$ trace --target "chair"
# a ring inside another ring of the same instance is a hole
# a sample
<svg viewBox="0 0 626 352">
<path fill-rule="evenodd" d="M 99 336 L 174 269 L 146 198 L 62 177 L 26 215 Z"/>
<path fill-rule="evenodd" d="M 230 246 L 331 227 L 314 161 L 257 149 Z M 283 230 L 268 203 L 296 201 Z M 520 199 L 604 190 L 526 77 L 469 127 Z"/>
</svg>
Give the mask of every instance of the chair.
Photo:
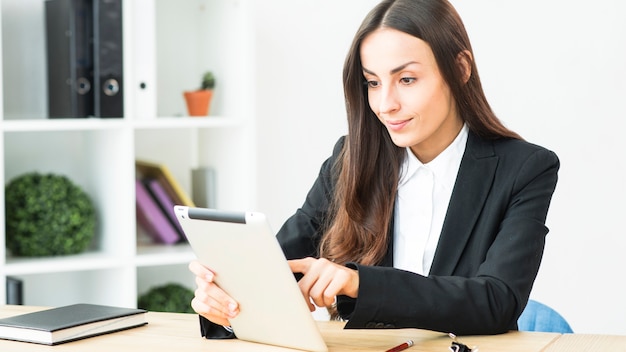
<svg viewBox="0 0 626 352">
<path fill-rule="evenodd" d="M 534 300 L 530 300 L 518 320 L 518 327 L 519 331 L 553 332 L 560 333 L 573 333 L 573 331 L 569 324 L 560 314 L 550 307 L 544 304 Z"/>
</svg>

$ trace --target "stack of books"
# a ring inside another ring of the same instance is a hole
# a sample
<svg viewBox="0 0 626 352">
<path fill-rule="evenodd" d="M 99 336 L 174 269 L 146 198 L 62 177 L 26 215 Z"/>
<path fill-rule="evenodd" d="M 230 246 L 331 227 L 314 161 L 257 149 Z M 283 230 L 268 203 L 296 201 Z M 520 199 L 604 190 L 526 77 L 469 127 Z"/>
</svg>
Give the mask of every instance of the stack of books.
<svg viewBox="0 0 626 352">
<path fill-rule="evenodd" d="M 137 177 L 135 181 L 137 223 L 156 243 L 173 244 L 187 240 L 174 213 L 174 205 L 196 206 L 174 177 L 166 165 L 142 160 L 136 160 Z"/>
</svg>

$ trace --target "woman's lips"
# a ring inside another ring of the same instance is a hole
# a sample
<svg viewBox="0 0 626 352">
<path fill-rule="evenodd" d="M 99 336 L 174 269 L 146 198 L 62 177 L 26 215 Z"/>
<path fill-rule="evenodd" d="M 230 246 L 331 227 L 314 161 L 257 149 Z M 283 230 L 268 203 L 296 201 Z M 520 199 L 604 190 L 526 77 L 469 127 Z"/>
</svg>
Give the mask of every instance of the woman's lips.
<svg viewBox="0 0 626 352">
<path fill-rule="evenodd" d="M 394 131 L 398 131 L 404 128 L 412 119 L 408 119 L 406 120 L 390 121 L 386 121 L 387 126 L 390 130 Z"/>
</svg>

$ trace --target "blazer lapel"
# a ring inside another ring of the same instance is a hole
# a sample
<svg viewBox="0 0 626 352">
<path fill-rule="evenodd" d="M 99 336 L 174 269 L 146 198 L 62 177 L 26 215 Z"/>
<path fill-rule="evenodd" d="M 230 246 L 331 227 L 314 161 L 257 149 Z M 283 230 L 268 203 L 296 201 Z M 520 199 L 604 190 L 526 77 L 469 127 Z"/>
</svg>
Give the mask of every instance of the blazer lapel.
<svg viewBox="0 0 626 352">
<path fill-rule="evenodd" d="M 453 190 L 440 237 L 431 268 L 430 274 L 437 275 L 452 275 L 464 248 L 472 232 L 487 196 L 492 185 L 498 160 L 491 142 L 482 139 L 470 131 L 468 138 L 467 146 L 461 162 L 455 185 Z"/>
</svg>

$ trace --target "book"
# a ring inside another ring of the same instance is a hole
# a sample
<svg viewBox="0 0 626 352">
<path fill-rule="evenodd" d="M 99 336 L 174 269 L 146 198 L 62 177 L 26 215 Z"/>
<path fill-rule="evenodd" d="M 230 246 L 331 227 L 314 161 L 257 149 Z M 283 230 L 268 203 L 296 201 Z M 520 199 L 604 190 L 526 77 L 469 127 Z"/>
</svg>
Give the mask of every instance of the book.
<svg viewBox="0 0 626 352">
<path fill-rule="evenodd" d="M 136 203 L 136 214 L 138 224 L 143 227 L 150 236 L 157 242 L 167 244 L 172 244 L 178 242 L 180 238 L 177 230 L 167 217 L 140 179 L 136 179 L 135 183 Z"/>
<path fill-rule="evenodd" d="M 147 310 L 89 304 L 74 304 L 0 319 L 0 338 L 4 339 L 50 345 L 54 345 L 136 327 L 147 324 L 146 316 Z"/>
<path fill-rule="evenodd" d="M 185 191 L 172 174 L 167 165 L 159 163 L 152 162 L 145 160 L 135 160 L 136 169 L 140 178 L 155 178 L 159 180 L 176 205 L 181 205 L 194 207 L 195 205 L 190 196 Z"/>
<path fill-rule="evenodd" d="M 184 232 L 181 226 L 176 217 L 174 209 L 174 203 L 170 196 L 167 193 L 159 180 L 157 179 L 148 178 L 143 181 L 148 190 L 153 197 L 153 198 L 167 217 L 170 222 L 176 229 L 181 239 L 185 238 Z"/>
</svg>

